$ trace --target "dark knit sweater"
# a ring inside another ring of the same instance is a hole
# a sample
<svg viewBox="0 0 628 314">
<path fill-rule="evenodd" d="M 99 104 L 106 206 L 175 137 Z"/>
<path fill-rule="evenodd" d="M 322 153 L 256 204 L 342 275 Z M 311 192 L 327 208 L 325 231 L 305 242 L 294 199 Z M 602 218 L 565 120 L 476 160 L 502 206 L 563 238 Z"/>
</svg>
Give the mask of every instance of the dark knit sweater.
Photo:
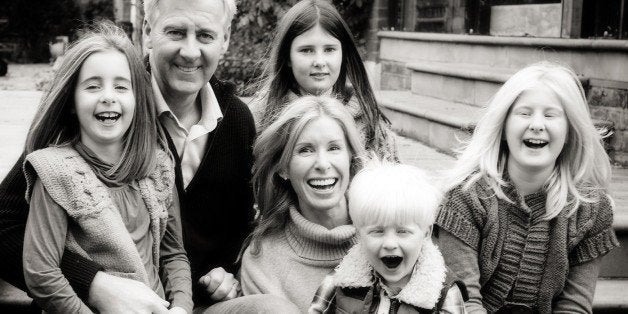
<svg viewBox="0 0 628 314">
<path fill-rule="evenodd" d="M 512 185 L 505 187 L 504 192 L 510 199 L 515 200 L 514 204 L 497 198 L 485 181 L 481 180 L 466 190 L 459 186 L 449 191 L 441 208 L 436 223 L 440 227 L 459 239 L 477 252 L 480 272 L 480 285 L 483 305 L 489 313 L 497 311 L 507 302 L 527 305 L 537 309 L 541 313 L 551 313 L 555 299 L 562 292 L 571 267 L 588 262 L 607 253 L 619 245 L 611 225 L 613 217 L 611 204 L 607 196 L 600 193 L 598 203 L 583 203 L 570 218 L 563 211 L 555 218 L 549 221 L 541 219 L 545 211 L 546 194 L 541 192 L 521 197 Z"/>
<path fill-rule="evenodd" d="M 232 86 L 213 78 L 210 82 L 221 108 L 224 117 L 215 130 L 209 134 L 206 154 L 187 190 L 183 191 L 180 164 L 178 159 L 176 166 L 176 181 L 181 205 L 182 225 L 184 233 L 184 245 L 190 261 L 192 273 L 192 280 L 194 285 L 204 273 L 214 267 L 221 266 L 234 273 L 237 269 L 235 261 L 243 240 L 249 232 L 249 222 L 253 216 L 253 195 L 250 183 L 252 160 L 252 147 L 255 136 L 254 122 L 249 109 L 236 97 Z M 22 269 L 22 254 L 25 226 L 28 215 L 29 207 L 25 200 L 26 182 L 21 168 L 25 157 L 21 156 L 0 185 L 0 251 L 3 255 L 0 259 L 0 278 L 27 292 Z M 96 273 L 103 269 L 100 265 L 66 250 L 61 261 L 61 268 L 64 275 L 82 300 L 87 301 L 91 284 Z M 195 286 L 194 294 L 195 302 L 207 301 L 199 287 Z"/>
<path fill-rule="evenodd" d="M 245 238 L 250 232 L 251 222 L 254 216 L 251 180 L 251 169 L 253 161 L 252 148 L 256 133 L 253 118 L 248 108 L 234 93 L 234 86 L 213 78 L 210 82 L 223 114 L 223 118 L 214 130 L 208 134 L 207 150 L 193 178 L 184 190 L 182 181 L 181 164 L 178 154 L 174 154 L 176 162 L 176 182 L 180 200 L 184 244 L 192 270 L 193 294 L 195 306 L 209 303 L 209 299 L 204 287 L 198 285 L 198 279 L 213 268 L 221 266 L 231 273 L 236 273 L 238 269 L 235 261 Z M 170 149 L 174 152 L 173 142 L 169 140 Z"/>
</svg>

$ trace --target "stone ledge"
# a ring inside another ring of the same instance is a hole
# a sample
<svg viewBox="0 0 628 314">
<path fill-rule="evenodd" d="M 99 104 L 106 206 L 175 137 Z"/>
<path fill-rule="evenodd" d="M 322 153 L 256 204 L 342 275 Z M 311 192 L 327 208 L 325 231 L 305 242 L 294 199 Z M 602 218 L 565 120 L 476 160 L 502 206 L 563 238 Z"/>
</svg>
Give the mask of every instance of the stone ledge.
<svg viewBox="0 0 628 314">
<path fill-rule="evenodd" d="M 377 100 L 380 105 L 389 109 L 425 119 L 466 131 L 471 133 L 481 114 L 481 108 L 471 106 L 425 96 L 417 95 L 407 91 L 377 91 L 376 96 Z"/>
<path fill-rule="evenodd" d="M 492 67 L 484 65 L 454 63 L 434 62 L 415 62 L 407 64 L 407 68 L 411 70 L 461 78 L 491 82 L 502 84 L 506 82 L 518 70 L 506 68 Z M 589 78 L 582 76 L 578 76 L 579 79 L 582 85 L 586 87 L 589 82 Z"/>
<path fill-rule="evenodd" d="M 554 38 L 516 37 L 505 37 L 478 35 L 454 34 L 430 33 L 393 31 L 380 31 L 377 36 L 381 38 L 400 39 L 414 41 L 424 41 L 443 42 L 467 44 L 487 45 L 498 46 L 522 46 L 535 48 L 541 46 L 562 49 L 606 51 L 619 51 L 628 52 L 628 40 L 592 39 L 576 39 Z"/>
<path fill-rule="evenodd" d="M 626 290 L 628 290 L 628 279 L 598 279 L 593 302 L 593 307 L 594 311 L 602 311 L 611 310 L 615 311 L 624 310 L 628 311 L 628 298 L 625 297 Z"/>
</svg>

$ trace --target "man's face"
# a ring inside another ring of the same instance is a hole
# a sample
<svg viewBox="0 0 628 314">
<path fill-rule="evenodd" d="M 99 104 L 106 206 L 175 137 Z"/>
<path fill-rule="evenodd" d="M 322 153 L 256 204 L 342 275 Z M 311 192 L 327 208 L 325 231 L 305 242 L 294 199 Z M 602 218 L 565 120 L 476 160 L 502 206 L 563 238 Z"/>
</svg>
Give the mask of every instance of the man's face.
<svg viewBox="0 0 628 314">
<path fill-rule="evenodd" d="M 183 97 L 195 94 L 206 84 L 213 75 L 221 57 L 228 48 L 230 27 L 226 25 L 227 21 L 222 0 L 190 0 L 186 1 L 172 0 L 161 0 L 158 4 L 151 23 L 145 23 L 145 32 L 148 36 L 147 46 L 150 54 L 151 69 L 164 96 L 177 97 Z"/>
</svg>

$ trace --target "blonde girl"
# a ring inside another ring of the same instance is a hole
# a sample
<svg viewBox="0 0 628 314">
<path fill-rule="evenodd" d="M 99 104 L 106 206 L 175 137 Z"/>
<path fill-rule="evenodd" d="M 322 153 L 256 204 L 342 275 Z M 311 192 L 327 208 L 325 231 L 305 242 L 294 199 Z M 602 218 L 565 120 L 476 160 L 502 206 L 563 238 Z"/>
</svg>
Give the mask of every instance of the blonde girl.
<svg viewBox="0 0 628 314">
<path fill-rule="evenodd" d="M 541 62 L 525 68 L 511 77 L 494 96 L 469 143 L 461 155 L 449 181 L 450 187 L 436 221 L 439 231 L 439 242 L 448 266 L 466 283 L 470 299 L 467 305 L 470 312 L 510 312 L 519 310 L 545 312 L 590 312 L 601 257 L 619 244 L 612 228 L 612 202 L 607 193 L 610 176 L 610 163 L 601 143 L 601 137 L 591 121 L 584 91 L 576 74 L 564 66 L 548 62 Z"/>
</svg>

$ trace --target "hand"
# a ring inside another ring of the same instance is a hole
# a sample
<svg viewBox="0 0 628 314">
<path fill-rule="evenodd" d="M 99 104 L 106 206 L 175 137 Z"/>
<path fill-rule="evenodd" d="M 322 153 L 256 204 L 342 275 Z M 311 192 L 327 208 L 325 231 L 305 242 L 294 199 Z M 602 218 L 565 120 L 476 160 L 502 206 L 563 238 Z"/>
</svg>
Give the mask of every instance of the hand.
<svg viewBox="0 0 628 314">
<path fill-rule="evenodd" d="M 199 283 L 204 286 L 213 301 L 226 301 L 237 297 L 240 291 L 239 283 L 237 279 L 235 279 L 234 275 L 225 271 L 221 266 L 213 269 L 204 276 L 199 279 Z"/>
<path fill-rule="evenodd" d="M 113 276 L 105 273 L 101 271 L 97 273 L 90 287 L 89 296 L 89 304 L 97 309 L 101 313 L 168 313 L 169 302 L 160 298 L 154 291 L 141 282 L 134 280 Z"/>
<path fill-rule="evenodd" d="M 187 313 L 183 308 L 179 307 L 173 307 L 167 312 L 170 314 L 187 314 Z"/>
</svg>

